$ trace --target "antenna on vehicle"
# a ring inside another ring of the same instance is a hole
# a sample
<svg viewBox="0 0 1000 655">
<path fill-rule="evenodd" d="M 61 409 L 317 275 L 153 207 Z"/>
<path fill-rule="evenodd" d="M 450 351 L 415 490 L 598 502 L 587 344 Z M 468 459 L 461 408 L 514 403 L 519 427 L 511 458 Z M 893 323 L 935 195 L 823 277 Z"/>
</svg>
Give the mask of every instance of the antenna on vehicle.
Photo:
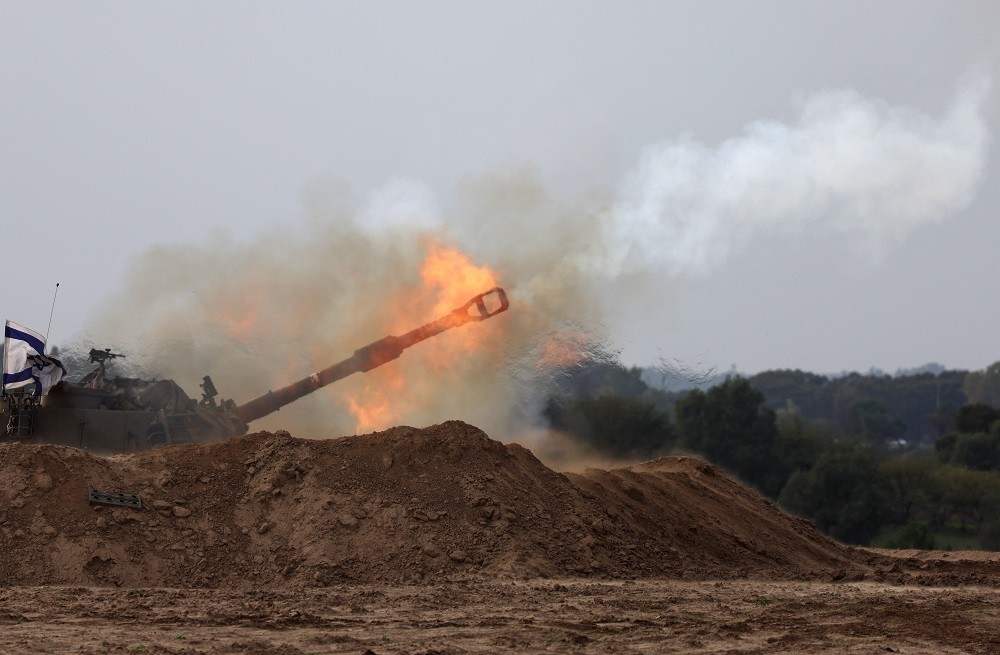
<svg viewBox="0 0 1000 655">
<path fill-rule="evenodd" d="M 50 317 L 45 337 L 45 343 L 47 344 L 53 316 L 54 314 L 54 309 L 59 288 L 60 284 L 57 282 L 55 286 L 55 290 L 51 309 L 50 313 Z"/>
</svg>

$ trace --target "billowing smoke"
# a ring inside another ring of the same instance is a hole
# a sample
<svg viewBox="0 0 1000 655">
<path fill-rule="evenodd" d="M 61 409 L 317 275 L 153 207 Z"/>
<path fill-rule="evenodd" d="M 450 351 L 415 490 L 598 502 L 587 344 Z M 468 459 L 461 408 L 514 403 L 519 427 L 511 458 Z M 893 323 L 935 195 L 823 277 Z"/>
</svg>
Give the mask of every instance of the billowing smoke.
<svg viewBox="0 0 1000 655">
<path fill-rule="evenodd" d="M 547 362 L 575 361 L 601 342 L 578 319 L 591 311 L 580 301 L 580 289 L 564 283 L 556 292 L 538 287 L 498 265 L 482 266 L 457 249 L 425 189 L 413 182 L 393 181 L 360 202 L 332 185 L 311 186 L 306 193 L 307 215 L 301 223 L 244 239 L 218 235 L 206 244 L 160 246 L 133 263 L 125 289 L 114 301 L 114 307 L 88 330 L 88 346 L 110 344 L 128 354 L 126 371 L 136 376 L 173 378 L 194 396 L 202 375 L 209 374 L 222 395 L 243 402 L 349 357 L 355 349 L 389 334 L 401 334 L 438 317 L 498 283 L 507 287 L 515 309 L 492 320 L 459 327 L 407 350 L 399 360 L 369 373 L 354 376 L 302 400 L 286 410 L 254 424 L 259 429 L 283 427 L 301 435 L 325 437 L 404 424 L 425 425 L 457 417 L 505 434 L 537 411 L 537 383 L 552 372 Z"/>
<path fill-rule="evenodd" d="M 550 371 L 609 343 L 601 299 L 613 295 L 636 303 L 634 320 L 641 320 L 641 304 L 657 301 L 636 291 L 680 283 L 682 276 L 709 272 L 754 239 L 807 228 L 842 233 L 866 252 L 877 254 L 924 224 L 949 219 L 971 202 L 984 167 L 988 137 L 980 109 L 989 85 L 981 81 L 964 88 L 941 118 L 867 99 L 852 91 L 825 91 L 804 99 L 795 122 L 762 121 L 749 124 L 742 134 L 713 147 L 685 137 L 647 147 L 613 198 L 592 193 L 572 203 L 553 198 L 530 169 L 500 171 L 467 179 L 445 203 L 419 181 L 394 179 L 360 200 L 336 181 L 314 181 L 303 190 L 304 219 L 259 235 L 215 236 L 208 244 L 159 246 L 135 262 L 122 292 L 89 330 L 97 346 L 112 345 L 130 352 L 132 362 L 148 374 L 171 377 L 193 393 L 202 375 L 210 372 L 222 394 L 242 402 L 349 356 L 354 349 L 389 333 L 399 333 L 434 318 L 445 289 L 425 275 L 428 257 L 453 248 L 509 290 L 513 310 L 490 322 L 463 327 L 416 347 L 385 368 L 331 387 L 254 426 L 285 427 L 300 435 L 322 437 L 397 424 L 426 424 L 457 417 L 475 423 L 499 438 L 509 435 L 536 414 Z M 350 408 L 360 402 L 373 418 L 366 426 Z M 618 281 L 628 277 L 627 294 Z"/>
<path fill-rule="evenodd" d="M 987 129 L 980 112 L 989 84 L 983 79 L 963 88 L 941 120 L 905 107 L 896 107 L 865 98 L 853 91 L 824 91 L 804 99 L 797 122 L 758 121 L 747 125 L 743 134 L 712 148 L 687 138 L 646 147 L 636 168 L 628 175 L 620 198 L 605 216 L 602 242 L 605 248 L 593 262 L 611 274 L 657 268 L 675 275 L 703 273 L 723 263 L 730 254 L 758 236 L 817 225 L 856 236 L 857 245 L 873 255 L 899 241 L 921 225 L 946 219 L 970 204 L 984 168 L 988 141 Z"/>
</svg>

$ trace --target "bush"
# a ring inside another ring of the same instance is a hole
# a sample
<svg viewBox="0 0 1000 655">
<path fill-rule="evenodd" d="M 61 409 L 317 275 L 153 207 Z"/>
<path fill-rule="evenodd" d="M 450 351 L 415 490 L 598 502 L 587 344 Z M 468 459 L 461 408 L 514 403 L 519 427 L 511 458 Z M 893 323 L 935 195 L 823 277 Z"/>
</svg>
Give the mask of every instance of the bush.
<svg viewBox="0 0 1000 655">
<path fill-rule="evenodd" d="M 904 549 L 933 550 L 936 546 L 934 536 L 926 522 L 919 521 L 912 521 L 898 529 L 887 539 L 882 544 L 885 548 Z"/>
</svg>

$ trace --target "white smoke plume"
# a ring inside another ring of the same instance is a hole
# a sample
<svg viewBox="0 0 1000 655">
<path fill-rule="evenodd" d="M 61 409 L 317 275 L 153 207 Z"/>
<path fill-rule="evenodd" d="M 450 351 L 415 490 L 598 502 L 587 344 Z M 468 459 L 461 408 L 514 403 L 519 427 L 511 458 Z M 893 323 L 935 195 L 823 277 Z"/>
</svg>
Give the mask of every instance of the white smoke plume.
<svg viewBox="0 0 1000 655">
<path fill-rule="evenodd" d="M 158 247 L 136 261 L 122 292 L 89 330 L 96 346 L 122 349 L 149 374 L 174 378 L 193 394 L 202 375 L 210 372 L 223 395 L 244 401 L 347 357 L 359 346 L 434 318 L 435 301 L 421 281 L 423 263 L 438 244 L 455 244 L 479 266 L 488 266 L 511 296 L 511 311 L 495 320 L 462 328 L 419 345 L 388 366 L 334 385 L 253 426 L 291 429 L 296 435 L 326 437 L 364 429 L 348 410 L 348 398 L 393 405 L 369 429 L 398 424 L 423 425 L 457 417 L 475 423 L 500 439 L 513 434 L 536 412 L 552 369 L 585 353 L 608 351 L 601 298 L 610 295 L 636 303 L 638 321 L 653 279 L 661 293 L 667 278 L 708 273 L 755 238 L 814 227 L 846 235 L 868 252 L 879 253 L 922 225 L 950 218 L 971 202 L 983 171 L 989 137 L 980 109 L 989 85 L 981 81 L 964 88 L 941 118 L 865 98 L 853 91 L 824 91 L 802 100 L 798 119 L 789 123 L 766 121 L 750 123 L 742 134 L 713 147 L 686 137 L 648 147 L 622 184 L 617 198 L 592 194 L 569 203 L 553 198 L 530 169 L 506 170 L 468 179 L 446 203 L 417 180 L 393 180 L 360 201 L 339 183 L 327 180 L 308 184 L 303 195 L 305 220 L 261 235 L 215 238 L 208 244 Z M 478 335 L 478 348 L 458 355 L 446 350 L 463 331 Z"/>
<path fill-rule="evenodd" d="M 970 203 L 983 172 L 989 138 L 980 108 L 990 85 L 984 78 L 963 88 L 945 115 L 940 120 L 911 108 L 890 106 L 852 91 L 824 91 L 804 99 L 797 122 L 758 121 L 747 125 L 743 133 L 712 148 L 686 137 L 646 148 L 637 167 L 629 174 L 619 201 L 604 217 L 603 244 L 607 248 L 590 261 L 609 275 L 657 269 L 676 275 L 707 273 L 756 236 L 814 226 L 858 236 L 858 246 L 875 256 L 922 225 L 950 218 Z"/>
</svg>

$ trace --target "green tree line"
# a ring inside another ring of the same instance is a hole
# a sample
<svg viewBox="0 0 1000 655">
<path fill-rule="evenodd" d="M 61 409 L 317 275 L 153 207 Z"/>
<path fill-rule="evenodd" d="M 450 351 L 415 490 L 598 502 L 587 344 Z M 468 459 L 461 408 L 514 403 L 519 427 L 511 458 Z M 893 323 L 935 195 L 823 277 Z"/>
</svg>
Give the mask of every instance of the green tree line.
<svg viewBox="0 0 1000 655">
<path fill-rule="evenodd" d="M 841 383 L 823 415 L 801 389 L 829 384 L 797 371 L 750 378 L 731 376 L 711 388 L 670 394 L 648 387 L 641 379 L 641 370 L 606 362 L 582 367 L 566 378 L 560 392 L 550 399 L 544 414 L 551 426 L 608 455 L 647 458 L 663 454 L 684 452 L 700 455 L 776 501 L 788 511 L 812 520 L 819 529 L 847 543 L 922 548 L 958 546 L 1000 550 L 1000 412 L 987 402 L 964 402 L 941 413 L 942 406 L 968 396 L 990 400 L 992 378 L 1000 379 L 1000 366 L 989 367 L 970 385 L 966 379 L 925 380 L 923 375 L 909 376 L 894 387 L 882 376 L 858 376 Z M 927 437 L 905 445 L 906 421 L 889 409 L 904 408 L 911 421 L 922 408 Z M 761 378 L 768 382 L 762 385 L 785 402 L 771 400 L 758 385 Z M 837 406 L 851 409 L 837 419 Z M 789 402 L 792 389 L 798 400 Z M 907 388 L 914 398 L 904 398 Z"/>
</svg>

